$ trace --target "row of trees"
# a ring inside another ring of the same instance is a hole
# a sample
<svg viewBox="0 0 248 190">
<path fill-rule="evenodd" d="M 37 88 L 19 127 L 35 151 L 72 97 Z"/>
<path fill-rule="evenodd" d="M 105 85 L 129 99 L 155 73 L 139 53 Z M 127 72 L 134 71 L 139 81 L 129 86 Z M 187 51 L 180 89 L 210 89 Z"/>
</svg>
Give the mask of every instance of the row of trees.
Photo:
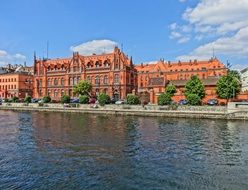
<svg viewBox="0 0 248 190">
<path fill-rule="evenodd" d="M 216 92 L 219 97 L 228 101 L 230 98 L 234 98 L 239 93 L 240 89 L 240 78 L 239 74 L 235 71 L 233 71 L 229 70 L 226 76 L 223 76 L 219 79 L 217 83 Z M 186 83 L 185 90 L 184 94 L 190 105 L 197 105 L 201 104 L 202 99 L 205 97 L 205 92 L 204 85 L 200 79 L 196 76 L 192 76 L 190 80 Z M 165 93 L 161 94 L 158 98 L 158 104 L 161 105 L 166 105 L 171 104 L 172 100 L 172 98 L 176 92 L 176 87 L 173 85 L 168 85 L 165 91 Z"/>
</svg>

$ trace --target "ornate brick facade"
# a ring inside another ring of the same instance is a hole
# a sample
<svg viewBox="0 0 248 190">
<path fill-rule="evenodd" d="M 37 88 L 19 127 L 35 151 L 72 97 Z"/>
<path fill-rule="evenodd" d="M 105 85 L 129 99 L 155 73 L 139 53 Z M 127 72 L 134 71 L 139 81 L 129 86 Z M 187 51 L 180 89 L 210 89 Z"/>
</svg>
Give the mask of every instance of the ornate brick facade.
<svg viewBox="0 0 248 190">
<path fill-rule="evenodd" d="M 175 101 L 179 101 L 180 99 L 184 99 L 184 88 L 186 83 L 193 75 L 197 75 L 203 82 L 205 86 L 206 94 L 206 100 L 212 98 L 217 98 L 216 92 L 215 90 L 217 81 L 219 77 L 227 74 L 227 70 L 224 64 L 223 64 L 217 59 L 211 59 L 207 61 L 197 61 L 197 60 L 186 62 L 182 62 L 180 61 L 176 63 L 166 62 L 161 60 L 156 63 L 152 64 L 141 64 L 136 66 L 138 73 L 138 91 L 140 94 L 145 93 L 149 94 L 150 98 L 150 102 L 156 103 L 158 95 L 164 92 L 166 86 L 170 83 L 174 84 L 177 88 L 177 94 L 173 97 Z"/>
<path fill-rule="evenodd" d="M 61 59 L 35 60 L 34 65 L 34 98 L 40 98 L 46 95 L 50 95 L 52 99 L 56 100 L 60 100 L 60 97 L 64 94 L 68 94 L 72 97 L 76 95 L 73 94 L 73 86 L 81 80 L 87 80 L 91 82 L 93 86 L 92 94 L 96 95 L 101 92 L 105 92 L 107 94 L 111 97 L 115 97 L 117 99 L 124 99 L 126 95 L 130 93 L 137 88 L 136 85 L 136 71 L 133 64 L 132 59 L 128 57 L 116 47 L 115 47 L 112 53 L 99 55 L 84 56 L 77 53 L 73 53 L 73 56 L 70 58 Z"/>
</svg>

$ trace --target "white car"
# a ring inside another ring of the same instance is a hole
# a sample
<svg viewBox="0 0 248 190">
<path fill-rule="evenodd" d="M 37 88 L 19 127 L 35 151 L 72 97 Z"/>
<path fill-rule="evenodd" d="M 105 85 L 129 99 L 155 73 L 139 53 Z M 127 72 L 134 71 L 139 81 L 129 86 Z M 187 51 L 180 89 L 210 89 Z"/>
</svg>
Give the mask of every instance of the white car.
<svg viewBox="0 0 248 190">
<path fill-rule="evenodd" d="M 125 103 L 124 100 L 119 100 L 115 102 L 115 104 L 120 105 L 120 104 L 124 104 Z"/>
</svg>

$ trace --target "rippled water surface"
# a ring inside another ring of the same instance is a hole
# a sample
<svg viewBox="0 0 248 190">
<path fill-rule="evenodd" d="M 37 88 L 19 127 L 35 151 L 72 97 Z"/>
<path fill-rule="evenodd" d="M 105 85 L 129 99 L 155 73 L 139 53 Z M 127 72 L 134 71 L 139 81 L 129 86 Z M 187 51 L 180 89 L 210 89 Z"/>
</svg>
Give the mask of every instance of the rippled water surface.
<svg viewBox="0 0 248 190">
<path fill-rule="evenodd" d="M 152 117 L 108 116 L 60 113 L 49 113 L 0 111 L 0 189 L 123 189 L 236 189 L 248 189 L 248 123 L 243 121 L 205 120 L 158 118 Z"/>
</svg>

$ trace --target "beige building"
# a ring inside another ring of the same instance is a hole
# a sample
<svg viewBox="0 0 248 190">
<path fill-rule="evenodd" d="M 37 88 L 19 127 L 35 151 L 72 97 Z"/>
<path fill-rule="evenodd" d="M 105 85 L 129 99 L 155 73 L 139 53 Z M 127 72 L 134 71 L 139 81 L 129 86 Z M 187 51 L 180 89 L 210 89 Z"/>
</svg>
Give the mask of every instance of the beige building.
<svg viewBox="0 0 248 190">
<path fill-rule="evenodd" d="M 6 73 L 0 74 L 0 98 L 4 99 L 5 98 L 11 98 L 15 96 L 22 99 L 23 97 L 24 99 L 26 95 L 32 96 L 33 86 L 33 75 L 32 75 L 27 72 L 12 72 L 10 73 Z"/>
<path fill-rule="evenodd" d="M 248 91 L 248 67 L 240 71 L 241 72 L 241 76 L 242 88 L 242 92 Z"/>
</svg>

